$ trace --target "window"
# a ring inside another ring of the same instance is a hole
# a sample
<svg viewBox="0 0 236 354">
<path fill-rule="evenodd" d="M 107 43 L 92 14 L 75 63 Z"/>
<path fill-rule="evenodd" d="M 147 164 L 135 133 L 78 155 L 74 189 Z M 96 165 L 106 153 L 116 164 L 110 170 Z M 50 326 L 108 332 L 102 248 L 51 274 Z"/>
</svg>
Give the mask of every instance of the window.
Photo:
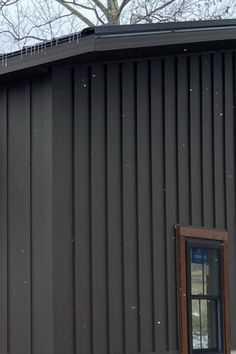
<svg viewBox="0 0 236 354">
<path fill-rule="evenodd" d="M 205 349 L 207 349 L 213 352 L 223 352 L 223 342 L 222 344 L 223 335 L 221 325 L 223 323 L 222 308 L 221 267 L 221 241 L 197 241 L 193 239 L 187 239 L 187 298 L 188 314 L 190 346 L 190 351 L 193 352 Z"/>
<path fill-rule="evenodd" d="M 180 334 L 180 350 L 183 354 L 218 353 L 230 353 L 229 297 L 228 288 L 227 257 L 227 245 L 228 237 L 225 231 L 208 230 L 184 227 L 178 226 L 179 255 L 179 300 Z"/>
</svg>

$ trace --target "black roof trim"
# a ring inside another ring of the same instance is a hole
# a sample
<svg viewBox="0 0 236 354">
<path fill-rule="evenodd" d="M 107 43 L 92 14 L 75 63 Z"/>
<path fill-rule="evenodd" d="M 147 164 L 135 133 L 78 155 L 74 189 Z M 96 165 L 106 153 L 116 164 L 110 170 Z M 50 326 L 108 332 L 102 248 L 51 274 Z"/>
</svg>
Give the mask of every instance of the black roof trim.
<svg viewBox="0 0 236 354">
<path fill-rule="evenodd" d="M 157 23 L 149 24 L 120 25 L 109 26 L 109 25 L 98 26 L 93 28 L 91 27 L 86 29 L 85 31 L 90 31 L 96 35 L 94 36 L 103 36 L 130 35 L 158 32 L 169 32 L 182 31 L 205 30 L 209 29 L 209 30 L 226 28 L 236 28 L 236 19 L 231 19 L 227 20 L 216 20 L 198 21 L 176 22 Z"/>
<path fill-rule="evenodd" d="M 32 51 L 42 51 L 47 48 L 59 45 L 65 43 L 74 41 L 78 41 L 80 38 L 85 37 L 92 35 L 95 35 L 95 38 L 104 37 L 133 36 L 142 34 L 161 33 L 184 31 L 208 30 L 221 29 L 236 28 L 236 19 L 232 19 L 228 20 L 218 20 L 198 21 L 176 22 L 145 24 L 123 25 L 105 25 L 94 27 L 90 27 L 86 28 L 81 31 L 43 42 L 39 42 L 31 46 L 26 46 L 19 50 L 13 52 L 0 54 L 2 56 L 2 60 L 10 58 L 16 56 L 21 56 L 24 54 L 32 53 Z"/>
<path fill-rule="evenodd" d="M 176 50 L 183 51 L 179 46 L 184 46 L 186 52 L 194 45 L 196 51 L 197 45 L 200 50 L 208 47 L 212 50 L 219 48 L 223 44 L 224 48 L 236 49 L 236 20 L 214 20 L 210 21 L 204 21 L 150 24 L 111 26 L 103 26 L 87 28 L 80 32 L 54 39 L 50 41 L 39 43 L 16 52 L 0 55 L 0 77 L 17 71 L 28 70 L 32 71 L 40 67 L 51 67 L 52 63 L 65 61 L 69 62 L 73 58 L 79 61 L 87 60 L 108 59 L 108 57 L 114 58 L 114 54 L 121 58 L 144 54 L 148 52 L 154 54 L 154 49 L 156 54 L 160 55 L 164 48 L 168 47 L 176 52 Z"/>
</svg>

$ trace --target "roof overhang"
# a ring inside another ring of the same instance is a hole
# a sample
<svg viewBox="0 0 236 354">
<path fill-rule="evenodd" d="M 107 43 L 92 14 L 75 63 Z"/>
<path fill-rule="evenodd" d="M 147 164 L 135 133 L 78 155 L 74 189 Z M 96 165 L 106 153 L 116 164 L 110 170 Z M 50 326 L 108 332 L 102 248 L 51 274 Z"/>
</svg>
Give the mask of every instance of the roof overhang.
<svg viewBox="0 0 236 354">
<path fill-rule="evenodd" d="M 209 21 L 155 24 L 147 25 L 105 26 L 90 28 L 82 31 L 83 36 L 73 35 L 69 36 L 64 40 L 50 46 L 50 42 L 44 43 L 13 53 L 0 57 L 0 82 L 6 79 L 14 73 L 19 77 L 26 74 L 41 74 L 48 71 L 52 64 L 74 62 L 83 62 L 120 59 L 181 53 L 185 54 L 192 52 L 213 51 L 223 49 L 232 49 L 236 48 L 236 20 L 225 20 L 223 21 Z"/>
</svg>

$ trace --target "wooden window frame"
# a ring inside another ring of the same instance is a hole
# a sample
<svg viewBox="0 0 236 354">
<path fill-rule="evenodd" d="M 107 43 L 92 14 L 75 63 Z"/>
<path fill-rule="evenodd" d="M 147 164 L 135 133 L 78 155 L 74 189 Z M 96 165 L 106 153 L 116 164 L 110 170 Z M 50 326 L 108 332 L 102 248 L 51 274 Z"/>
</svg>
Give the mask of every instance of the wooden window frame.
<svg viewBox="0 0 236 354">
<path fill-rule="evenodd" d="M 228 256 L 227 257 L 228 249 L 228 235 L 227 231 L 222 231 L 211 229 L 212 230 L 207 229 L 181 226 L 177 225 L 178 252 L 178 276 L 179 308 L 179 335 L 180 339 L 179 346 L 180 353 L 184 354 L 188 354 L 189 350 L 188 335 L 187 301 L 187 285 L 186 262 L 186 240 L 190 238 L 193 239 L 217 240 L 222 242 L 222 288 L 223 310 L 223 315 L 224 321 L 223 325 L 224 339 L 224 354 L 231 354 L 231 337 L 230 320 L 229 297 Z"/>
</svg>

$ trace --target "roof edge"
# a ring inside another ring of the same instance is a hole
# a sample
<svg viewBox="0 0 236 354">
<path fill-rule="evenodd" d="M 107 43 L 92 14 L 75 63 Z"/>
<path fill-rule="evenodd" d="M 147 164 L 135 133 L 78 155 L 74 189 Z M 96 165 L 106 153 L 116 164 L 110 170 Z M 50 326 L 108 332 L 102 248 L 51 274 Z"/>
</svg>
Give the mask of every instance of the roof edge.
<svg viewBox="0 0 236 354">
<path fill-rule="evenodd" d="M 81 32 L 81 35 L 73 34 L 68 37 L 63 37 L 56 42 L 46 45 L 42 43 L 32 47 L 28 47 L 19 52 L 0 57 L 0 78 L 14 72 L 28 69 L 33 70 L 40 67 L 49 67 L 54 63 L 65 61 L 69 62 L 73 58 L 80 61 L 86 58 L 105 58 L 112 54 L 114 60 L 114 53 L 119 54 L 118 58 L 124 58 L 127 52 L 129 57 L 138 52 L 149 50 L 155 49 L 155 54 L 161 55 L 162 47 L 176 48 L 182 45 L 185 49 L 185 55 L 188 51 L 188 47 L 192 44 L 208 43 L 217 47 L 217 43 L 224 42 L 225 46 L 230 45 L 230 49 L 236 48 L 236 20 L 223 20 L 215 21 L 203 21 L 174 23 L 134 25 L 110 26 L 104 26 L 87 28 Z"/>
<path fill-rule="evenodd" d="M 234 27 L 236 28 L 236 19 L 228 19 L 224 20 L 207 20 L 179 22 L 169 22 L 146 24 L 141 24 L 119 25 L 112 25 L 114 26 L 105 25 L 94 27 L 90 27 L 84 30 L 85 34 L 87 30 L 89 34 L 90 30 L 96 36 L 109 36 L 138 34 L 148 32 L 146 33 L 157 32 L 163 32 L 167 31 L 171 32 L 180 31 L 206 30 L 218 29 Z"/>
</svg>

